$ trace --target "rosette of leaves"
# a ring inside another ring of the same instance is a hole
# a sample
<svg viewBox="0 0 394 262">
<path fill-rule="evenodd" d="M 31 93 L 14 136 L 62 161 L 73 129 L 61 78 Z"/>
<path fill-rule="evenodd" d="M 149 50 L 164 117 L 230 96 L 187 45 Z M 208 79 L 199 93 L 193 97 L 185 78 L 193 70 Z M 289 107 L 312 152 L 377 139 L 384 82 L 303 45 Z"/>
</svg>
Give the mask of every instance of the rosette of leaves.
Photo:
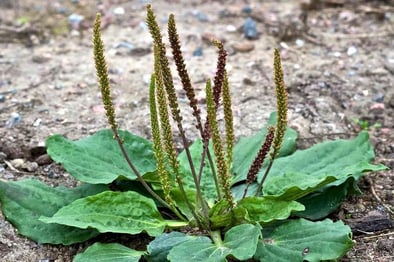
<svg viewBox="0 0 394 262">
<path fill-rule="evenodd" d="M 351 229 L 340 221 L 334 222 L 324 217 L 335 211 L 349 194 L 359 193 L 356 182 L 365 172 L 384 170 L 386 166 L 369 164 L 375 158 L 367 133 L 363 132 L 351 140 L 328 141 L 304 150 L 296 150 L 297 133 L 287 126 L 287 95 L 279 51 L 274 50 L 274 82 L 278 112 L 272 113 L 266 127 L 253 136 L 240 138 L 235 144 L 229 84 L 226 69 L 226 52 L 221 42 L 212 40 L 218 51 L 217 70 L 212 82 L 208 79 L 206 83 L 207 118 L 203 119 L 182 54 L 174 16 L 170 15 L 168 25 L 170 45 L 179 76 L 195 118 L 195 125 L 201 137 L 189 145 L 183 126 L 183 120 L 161 32 L 152 9 L 147 6 L 147 24 L 153 39 L 154 61 L 151 83 L 148 89 L 151 117 L 152 141 L 120 129 L 116 121 L 100 29 L 100 13 L 96 17 L 93 34 L 94 56 L 100 87 L 110 129 L 101 130 L 91 136 L 73 142 L 60 135 L 50 136 L 46 142 L 48 154 L 82 184 L 75 188 L 52 187 L 33 179 L 10 182 L 0 181 L 0 199 L 4 215 L 17 228 L 19 233 L 41 243 L 69 245 L 87 240 L 106 232 L 134 235 L 144 233 L 154 238 L 144 250 L 138 250 L 116 243 L 96 243 L 75 257 L 74 261 L 139 261 L 142 257 L 149 261 L 224 261 L 228 260 L 283 261 L 311 261 L 334 260 L 342 256 L 352 247 Z M 178 154 L 173 144 L 177 136 L 183 142 L 184 150 Z M 220 128 L 218 110 L 224 111 L 224 129 Z"/>
</svg>

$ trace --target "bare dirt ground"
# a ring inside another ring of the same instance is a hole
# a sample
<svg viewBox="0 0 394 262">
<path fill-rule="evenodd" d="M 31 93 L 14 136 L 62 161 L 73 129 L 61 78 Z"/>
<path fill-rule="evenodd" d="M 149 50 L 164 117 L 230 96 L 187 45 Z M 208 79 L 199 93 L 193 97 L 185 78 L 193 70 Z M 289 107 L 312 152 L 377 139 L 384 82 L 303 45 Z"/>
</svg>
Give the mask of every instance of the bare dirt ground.
<svg viewBox="0 0 394 262">
<path fill-rule="evenodd" d="M 223 40 L 228 51 L 228 70 L 235 114 L 237 137 L 254 133 L 262 127 L 275 105 L 272 77 L 273 48 L 278 47 L 281 51 L 289 94 L 289 125 L 299 131 L 299 147 L 303 148 L 327 139 L 354 137 L 361 128 L 354 120 L 364 121 L 369 130 L 376 154 L 376 162 L 385 164 L 392 170 L 370 174 L 359 182 L 364 195 L 350 198 L 333 217 L 342 219 L 353 228 L 355 246 L 341 261 L 394 261 L 394 230 L 392 226 L 394 202 L 394 68 L 394 1 L 335 0 L 305 1 L 236 1 L 182 0 L 176 1 L 153 1 L 153 7 L 163 28 L 170 12 L 175 14 L 189 72 L 202 101 L 205 79 L 214 75 L 217 50 L 205 41 L 210 35 Z M 103 34 L 120 127 L 149 138 L 149 114 L 147 102 L 147 82 L 152 69 L 152 48 L 150 36 L 144 23 L 146 1 L 104 1 L 99 5 L 94 1 L 5 1 L 0 1 L 0 179 L 6 181 L 35 177 L 55 186 L 61 184 L 71 186 L 77 184 L 69 175 L 45 157 L 44 141 L 50 134 L 62 134 L 72 139 L 81 138 L 107 126 L 100 100 L 92 57 L 91 28 L 95 12 L 102 10 L 104 27 Z M 20 261 L 71 261 L 73 256 L 87 245 L 55 246 L 38 244 L 19 235 L 0 212 L 0 260 L 9 262 Z M 247 17 L 254 18 L 259 33 L 257 39 L 246 39 L 242 27 Z M 185 116 L 187 131 L 193 135 L 191 118 Z M 131 245 L 142 245 L 138 236 L 130 240 Z M 80 21 L 73 13 L 83 16 L 84 20 Z M 186 97 L 179 88 L 180 98 Z M 377 122 L 381 127 L 373 127 Z"/>
</svg>

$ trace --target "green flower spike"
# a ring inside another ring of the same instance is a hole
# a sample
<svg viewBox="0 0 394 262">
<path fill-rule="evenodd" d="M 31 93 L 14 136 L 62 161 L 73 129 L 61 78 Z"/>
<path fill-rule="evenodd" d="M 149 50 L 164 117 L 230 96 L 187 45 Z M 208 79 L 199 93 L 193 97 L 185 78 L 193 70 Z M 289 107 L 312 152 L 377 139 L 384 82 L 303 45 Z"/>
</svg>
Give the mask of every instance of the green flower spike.
<svg viewBox="0 0 394 262">
<path fill-rule="evenodd" d="M 234 205 L 233 197 L 231 191 L 231 178 L 227 164 L 225 160 L 222 145 L 221 136 L 220 138 L 218 123 L 216 117 L 216 108 L 214 100 L 214 95 L 212 90 L 211 81 L 207 79 L 206 86 L 207 113 L 210 132 L 212 140 L 214 152 L 216 157 L 217 173 L 222 190 L 223 190 L 224 198 L 228 201 L 233 205 Z"/>
<path fill-rule="evenodd" d="M 101 38 L 101 17 L 100 13 L 98 13 L 94 24 L 93 33 L 94 57 L 97 75 L 99 81 L 100 89 L 102 95 L 102 99 L 106 113 L 107 118 L 110 126 L 112 130 L 117 130 L 117 124 L 115 118 L 115 111 L 112 99 L 109 81 L 108 76 L 108 72 L 107 65 L 105 60 L 104 51 L 104 46 L 103 42 Z"/>
<path fill-rule="evenodd" d="M 265 180 L 268 174 L 279 151 L 286 131 L 287 121 L 288 101 L 288 97 L 284 81 L 284 76 L 279 50 L 275 48 L 274 53 L 274 79 L 276 95 L 277 107 L 277 119 L 275 135 L 274 139 L 272 144 L 273 150 L 270 155 L 270 161 L 268 166 L 256 191 L 255 195 L 260 194 Z"/>
</svg>

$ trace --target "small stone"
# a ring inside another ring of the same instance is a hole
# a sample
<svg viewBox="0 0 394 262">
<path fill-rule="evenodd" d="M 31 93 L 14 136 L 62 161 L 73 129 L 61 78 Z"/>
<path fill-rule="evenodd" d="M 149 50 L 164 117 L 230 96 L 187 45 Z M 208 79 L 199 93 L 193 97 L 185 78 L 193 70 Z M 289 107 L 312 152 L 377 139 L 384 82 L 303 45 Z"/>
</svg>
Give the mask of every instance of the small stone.
<svg viewBox="0 0 394 262">
<path fill-rule="evenodd" d="M 1 94 L 0 95 L 0 102 L 4 102 L 5 100 L 5 96 Z"/>
<path fill-rule="evenodd" d="M 203 49 L 201 47 L 197 47 L 193 52 L 193 56 L 195 56 L 199 57 L 203 56 Z"/>
<path fill-rule="evenodd" d="M 124 15 L 125 13 L 125 9 L 122 7 L 116 7 L 113 11 L 114 14 L 120 16 Z"/>
<path fill-rule="evenodd" d="M 71 30 L 70 35 L 70 36 L 75 37 L 79 37 L 80 36 L 80 32 L 78 30 L 75 29 Z"/>
<path fill-rule="evenodd" d="M 10 164 L 13 165 L 11 166 L 17 169 L 21 169 L 25 166 L 25 162 L 24 160 L 20 158 L 18 158 L 10 160 Z"/>
<path fill-rule="evenodd" d="M 237 28 L 233 25 L 227 25 L 226 27 L 226 31 L 232 33 L 237 31 Z"/>
<path fill-rule="evenodd" d="M 341 55 L 341 53 L 337 51 L 335 52 L 334 52 L 331 54 L 335 57 L 340 57 Z"/>
<path fill-rule="evenodd" d="M 11 115 L 11 116 L 7 122 L 6 125 L 7 128 L 11 128 L 16 125 L 20 123 L 22 119 L 22 118 L 19 113 L 13 112 Z"/>
<path fill-rule="evenodd" d="M 255 45 L 253 43 L 247 42 L 239 42 L 241 43 L 236 43 L 231 46 L 233 47 L 235 51 L 243 53 L 252 51 L 254 49 Z"/>
<path fill-rule="evenodd" d="M 242 8 L 242 13 L 249 14 L 252 12 L 252 8 L 249 6 L 247 5 Z"/>
<path fill-rule="evenodd" d="M 350 46 L 347 50 L 347 54 L 348 56 L 352 56 L 356 54 L 358 50 L 357 49 L 355 46 Z"/>
<path fill-rule="evenodd" d="M 301 39 L 296 39 L 296 41 L 295 42 L 298 47 L 303 47 L 305 43 L 305 41 Z"/>
<path fill-rule="evenodd" d="M 29 172 L 35 172 L 38 168 L 38 163 L 34 162 L 26 162 L 26 164 L 24 168 L 25 169 Z"/>
<path fill-rule="evenodd" d="M 129 49 L 131 50 L 135 48 L 136 47 L 132 44 L 127 42 L 122 41 L 124 42 L 120 42 L 113 45 L 113 46 L 115 49 L 124 48 Z"/>
<path fill-rule="evenodd" d="M 374 95 L 372 99 L 372 100 L 376 102 L 381 103 L 384 101 L 384 94 L 380 93 L 378 93 Z"/>
<path fill-rule="evenodd" d="M 227 42 L 226 41 L 226 39 L 222 38 L 219 37 L 211 33 L 207 32 L 205 33 L 204 33 L 201 37 L 204 42 L 210 45 L 211 45 L 213 40 L 218 40 L 222 42 L 223 43 Z"/>
<path fill-rule="evenodd" d="M 58 90 L 62 89 L 64 86 L 64 84 L 62 82 L 58 81 L 57 80 L 54 86 L 55 89 Z"/>
<path fill-rule="evenodd" d="M 289 49 L 289 48 L 288 44 L 284 42 L 280 42 L 280 46 L 285 49 Z"/>
<path fill-rule="evenodd" d="M 37 164 L 43 166 L 41 165 L 46 165 L 52 163 L 53 161 L 49 156 L 48 154 L 43 154 L 45 155 L 41 155 L 36 158 L 35 161 Z"/>
<path fill-rule="evenodd" d="M 51 56 L 49 55 L 35 55 L 32 57 L 32 61 L 35 63 L 42 64 L 48 62 L 51 58 Z"/>
<path fill-rule="evenodd" d="M 249 78 L 244 78 L 243 80 L 243 84 L 253 86 L 257 83 Z"/>
<path fill-rule="evenodd" d="M 143 77 L 143 81 L 145 84 L 149 84 L 151 80 L 151 75 L 147 74 L 144 74 Z"/>
<path fill-rule="evenodd" d="M 74 13 L 72 14 L 68 17 L 68 21 L 74 29 L 79 27 L 80 23 L 84 20 L 84 16 Z"/>
<path fill-rule="evenodd" d="M 375 114 L 381 114 L 383 113 L 385 108 L 384 103 L 377 103 L 373 104 L 370 108 L 369 111 Z"/>
<path fill-rule="evenodd" d="M 205 22 L 209 21 L 208 16 L 204 13 L 200 11 L 194 11 L 193 14 L 200 22 Z"/>
<path fill-rule="evenodd" d="M 41 118 L 38 118 L 34 121 L 33 126 L 36 127 L 40 126 L 40 124 L 42 120 Z"/>
<path fill-rule="evenodd" d="M 243 27 L 243 31 L 245 38 L 250 39 L 257 39 L 259 35 L 259 34 L 257 30 L 257 25 L 256 21 L 249 17 L 245 20 Z"/>
</svg>

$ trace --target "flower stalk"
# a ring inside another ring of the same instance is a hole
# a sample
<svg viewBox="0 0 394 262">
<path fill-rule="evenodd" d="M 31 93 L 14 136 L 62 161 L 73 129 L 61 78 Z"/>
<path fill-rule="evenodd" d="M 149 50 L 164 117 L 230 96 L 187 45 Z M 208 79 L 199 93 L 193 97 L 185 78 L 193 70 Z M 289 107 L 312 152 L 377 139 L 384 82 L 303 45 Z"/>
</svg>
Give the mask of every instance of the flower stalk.
<svg viewBox="0 0 394 262">
<path fill-rule="evenodd" d="M 288 101 L 288 97 L 284 80 L 284 75 L 279 50 L 275 48 L 274 53 L 274 80 L 276 95 L 277 118 L 275 136 L 272 145 L 273 150 L 270 155 L 270 161 L 266 170 L 262 178 L 256 191 L 255 195 L 260 195 L 265 180 L 273 164 L 275 158 L 278 154 L 286 131 L 287 121 Z"/>
<path fill-rule="evenodd" d="M 214 152 L 216 157 L 217 172 L 219 180 L 224 196 L 224 198 L 228 201 L 234 206 L 234 202 L 233 197 L 231 191 L 231 177 L 224 155 L 222 144 L 222 140 L 220 136 L 219 131 L 218 123 L 216 117 L 216 106 L 214 98 L 214 94 L 212 88 L 210 80 L 207 80 L 206 85 L 207 114 Z"/>
<path fill-rule="evenodd" d="M 156 20 L 155 16 L 150 5 L 147 5 L 147 24 L 151 34 L 153 41 L 156 46 L 157 51 L 155 55 L 155 59 L 160 66 L 160 72 L 155 73 L 157 79 L 160 75 L 163 81 L 164 86 L 166 95 L 171 112 L 172 117 L 177 126 L 183 145 L 188 161 L 190 169 L 194 182 L 196 190 L 196 202 L 200 204 L 202 208 L 203 214 L 205 221 L 209 221 L 208 220 L 209 209 L 203 197 L 199 181 L 195 169 L 191 154 L 189 149 L 189 145 L 186 136 L 182 123 L 182 118 L 177 99 L 177 95 L 174 87 L 173 80 L 168 60 L 166 56 L 166 50 L 165 45 L 162 40 L 161 32 Z"/>
<path fill-rule="evenodd" d="M 101 14 L 97 13 L 93 29 L 93 36 L 94 56 L 96 71 L 99 82 L 100 90 L 102 95 L 102 99 L 106 113 L 107 119 L 108 122 L 114 135 L 114 139 L 116 140 L 123 155 L 127 163 L 132 170 L 136 176 L 138 180 L 149 193 L 159 202 L 164 206 L 171 209 L 171 206 L 157 194 L 150 187 L 143 178 L 132 162 L 123 144 L 123 140 L 119 137 L 118 126 L 115 119 L 115 111 L 112 99 L 111 90 L 109 82 L 108 74 L 107 65 L 104 54 L 104 46 L 103 42 L 101 38 Z"/>
</svg>

